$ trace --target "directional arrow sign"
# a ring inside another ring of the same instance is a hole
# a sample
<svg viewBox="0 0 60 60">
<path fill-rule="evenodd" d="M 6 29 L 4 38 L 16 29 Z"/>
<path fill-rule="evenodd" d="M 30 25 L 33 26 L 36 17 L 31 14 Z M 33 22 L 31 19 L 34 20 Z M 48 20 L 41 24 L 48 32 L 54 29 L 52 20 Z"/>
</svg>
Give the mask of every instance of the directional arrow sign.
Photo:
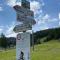
<svg viewBox="0 0 60 60">
<path fill-rule="evenodd" d="M 18 5 L 14 6 L 15 11 L 16 9 L 17 15 L 17 21 L 18 21 L 22 22 L 20 21 L 24 22 L 22 21 L 27 21 L 31 23 L 33 25 L 36 23 L 34 19 L 34 15 L 33 11 L 29 10 L 31 9 L 26 9 Z"/>
<path fill-rule="evenodd" d="M 17 13 L 22 14 L 26 15 L 24 16 L 28 16 L 28 15 L 32 17 L 34 17 L 34 15 L 33 11 L 29 10 L 31 9 L 26 9 L 21 6 L 17 5 L 16 4 L 13 8 L 15 9 Z"/>
<path fill-rule="evenodd" d="M 13 32 L 17 32 L 15 33 L 20 32 L 21 32 L 29 30 L 32 30 L 32 27 L 29 25 L 16 25 L 13 30 L 15 31 Z"/>
<path fill-rule="evenodd" d="M 33 25 L 36 24 L 36 21 L 32 18 L 28 16 L 18 15 L 17 16 L 17 21 L 22 22 L 27 22 Z"/>
</svg>

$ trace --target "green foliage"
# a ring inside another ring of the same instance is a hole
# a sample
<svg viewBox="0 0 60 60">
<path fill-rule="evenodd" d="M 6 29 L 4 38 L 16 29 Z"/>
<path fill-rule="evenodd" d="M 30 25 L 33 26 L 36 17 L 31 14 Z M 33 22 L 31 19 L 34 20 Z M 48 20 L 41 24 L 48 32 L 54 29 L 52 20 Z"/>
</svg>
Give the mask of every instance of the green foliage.
<svg viewBox="0 0 60 60">
<path fill-rule="evenodd" d="M 0 39 L 0 46 L 4 48 L 8 47 L 7 46 L 7 39 L 3 33 L 2 32 Z"/>
</svg>

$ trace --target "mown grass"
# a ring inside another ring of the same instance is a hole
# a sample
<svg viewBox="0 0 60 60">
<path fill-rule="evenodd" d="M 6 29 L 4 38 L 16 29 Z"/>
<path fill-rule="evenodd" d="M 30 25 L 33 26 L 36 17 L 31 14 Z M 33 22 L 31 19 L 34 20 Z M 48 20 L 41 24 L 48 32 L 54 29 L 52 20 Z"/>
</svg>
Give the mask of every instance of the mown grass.
<svg viewBox="0 0 60 60">
<path fill-rule="evenodd" d="M 31 60 L 60 60 L 60 42 L 58 41 L 53 41 L 55 40 L 51 41 L 41 44 L 35 45 L 35 50 L 33 51 L 31 47 Z M 8 50 L 0 52 L 0 60 L 16 60 L 16 54 L 15 49 L 10 49 L 12 50 Z"/>
<path fill-rule="evenodd" d="M 0 60 L 16 60 L 16 53 L 15 49 L 10 49 L 12 50 L 1 51 L 0 54 Z"/>
</svg>

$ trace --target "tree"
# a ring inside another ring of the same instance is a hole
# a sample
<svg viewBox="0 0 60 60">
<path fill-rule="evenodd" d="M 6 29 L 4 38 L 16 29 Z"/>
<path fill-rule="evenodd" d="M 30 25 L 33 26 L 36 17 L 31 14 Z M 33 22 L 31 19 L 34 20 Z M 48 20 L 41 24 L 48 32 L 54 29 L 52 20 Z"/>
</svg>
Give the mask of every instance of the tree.
<svg viewBox="0 0 60 60">
<path fill-rule="evenodd" d="M 1 47 L 6 49 L 7 47 L 7 39 L 3 33 L 2 32 L 0 39 L 0 45 Z"/>
</svg>

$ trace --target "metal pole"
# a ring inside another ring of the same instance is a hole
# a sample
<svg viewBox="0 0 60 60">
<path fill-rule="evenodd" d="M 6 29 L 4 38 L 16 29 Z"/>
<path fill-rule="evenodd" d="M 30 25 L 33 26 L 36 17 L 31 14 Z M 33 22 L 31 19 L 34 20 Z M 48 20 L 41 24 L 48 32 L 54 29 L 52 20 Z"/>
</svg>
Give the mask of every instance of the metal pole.
<svg viewBox="0 0 60 60">
<path fill-rule="evenodd" d="M 32 46 L 34 52 L 34 40 L 33 29 L 32 31 Z"/>
</svg>

